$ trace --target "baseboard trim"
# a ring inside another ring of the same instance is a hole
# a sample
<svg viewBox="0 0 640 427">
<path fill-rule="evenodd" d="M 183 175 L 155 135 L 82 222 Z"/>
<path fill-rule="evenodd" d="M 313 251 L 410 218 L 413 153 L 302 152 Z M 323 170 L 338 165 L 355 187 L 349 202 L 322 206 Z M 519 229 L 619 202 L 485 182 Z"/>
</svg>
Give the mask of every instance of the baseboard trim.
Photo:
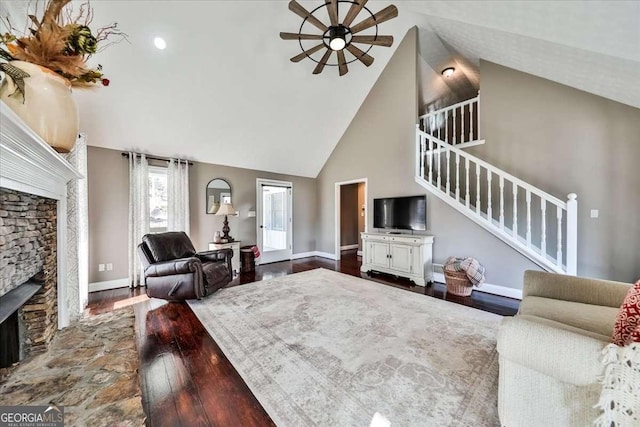
<svg viewBox="0 0 640 427">
<path fill-rule="evenodd" d="M 117 279 L 106 281 L 90 283 L 89 282 L 88 289 L 89 292 L 96 292 L 111 289 L 122 288 L 129 287 L 129 281 L 127 277 L 122 279 Z"/>
<path fill-rule="evenodd" d="M 334 254 L 324 252 L 317 251 L 315 252 L 315 256 L 316 256 L 333 260 L 338 260 L 338 257 Z"/>
<path fill-rule="evenodd" d="M 342 246 L 341 245 L 340 250 L 346 250 L 357 249 L 359 245 L 357 244 L 351 244 L 353 245 L 348 245 Z"/>
<path fill-rule="evenodd" d="M 328 253 L 319 251 L 309 251 L 311 252 L 307 252 L 292 254 L 291 260 L 312 257 L 316 256 L 318 257 L 327 258 L 333 260 L 337 260 L 337 258 L 335 254 Z"/>
<path fill-rule="evenodd" d="M 503 286 L 485 283 L 478 287 L 474 287 L 474 291 L 480 292 L 512 298 L 522 300 L 522 290 L 518 289 L 510 288 Z M 433 272 L 433 280 L 441 283 L 445 283 L 444 273 Z"/>
<path fill-rule="evenodd" d="M 313 251 L 309 252 L 305 252 L 292 254 L 291 259 L 293 260 L 311 257 L 315 256 L 315 252 Z"/>
</svg>

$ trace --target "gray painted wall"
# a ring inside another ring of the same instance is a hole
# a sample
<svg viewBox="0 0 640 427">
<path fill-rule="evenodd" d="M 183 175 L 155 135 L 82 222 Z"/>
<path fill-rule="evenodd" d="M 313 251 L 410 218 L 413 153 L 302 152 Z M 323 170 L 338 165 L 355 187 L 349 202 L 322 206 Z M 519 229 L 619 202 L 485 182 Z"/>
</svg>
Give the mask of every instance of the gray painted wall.
<svg viewBox="0 0 640 427">
<path fill-rule="evenodd" d="M 318 177 L 318 250 L 334 253 L 334 186 L 336 182 L 368 177 L 368 206 L 372 206 L 373 198 L 425 194 L 426 190 L 414 182 L 414 164 L 415 124 L 418 111 L 417 97 L 416 32 L 413 28 L 404 39 L 365 101 Z M 489 233 L 478 227 L 435 197 L 427 194 L 427 213 L 428 233 L 435 236 L 434 257 L 435 263 L 443 263 L 449 255 L 474 256 L 488 268 L 487 278 L 489 283 L 521 289 L 522 273 L 525 269 L 536 269 L 535 265 Z M 367 213 L 369 225 L 373 223 L 373 212 L 370 208 Z"/>
<path fill-rule="evenodd" d="M 474 154 L 563 199 L 570 192 L 577 192 L 580 200 L 579 274 L 630 282 L 639 275 L 640 255 L 640 222 L 636 213 L 640 206 L 639 177 L 633 166 L 640 157 L 640 119 L 639 110 L 542 79 L 484 62 L 481 66 L 482 134 L 488 143 L 473 150 Z M 425 193 L 423 189 L 415 184 L 413 176 L 415 110 L 407 107 L 415 105 L 415 62 L 412 58 L 412 37 L 409 33 L 360 109 L 357 115 L 318 177 L 319 217 L 318 245 L 320 250 L 333 252 L 333 186 L 335 182 L 362 177 L 369 178 L 369 206 L 375 197 Z M 429 233 L 435 236 L 434 261 L 441 264 L 451 255 L 476 257 L 487 269 L 487 283 L 521 289 L 523 270 L 539 267 L 435 197 L 428 194 L 427 218 Z M 589 220 L 589 209 L 600 209 L 600 220 Z M 368 212 L 369 223 L 372 224 L 372 212 Z"/>
<path fill-rule="evenodd" d="M 190 216 L 191 238 L 197 250 L 205 250 L 215 231 L 222 229 L 223 218 L 205 213 L 207 183 L 214 178 L 224 178 L 230 183 L 233 193 L 233 205 L 240 213 L 240 217 L 229 217 L 230 234 L 243 245 L 256 244 L 256 219 L 247 217 L 248 210 L 256 210 L 256 178 L 266 178 L 293 182 L 293 222 L 294 230 L 293 253 L 315 251 L 316 197 L 315 179 L 291 176 L 238 168 L 195 162 L 190 171 Z M 128 194 L 129 190 L 128 163 L 121 155 L 119 151 L 89 146 L 88 153 L 89 218 L 89 283 L 126 278 L 128 274 L 127 260 L 128 224 Z M 98 272 L 98 263 L 113 263 L 113 271 Z"/>
<path fill-rule="evenodd" d="M 340 206 L 341 214 L 340 224 L 341 228 L 340 236 L 341 240 L 341 246 L 353 245 L 358 243 L 359 239 L 358 219 L 359 215 L 358 210 L 358 183 L 344 185 L 340 186 L 341 196 Z"/>
<path fill-rule="evenodd" d="M 579 211 L 579 230 L 578 275 L 629 282 L 635 281 L 640 274 L 640 175 L 637 170 L 640 157 L 640 110 L 629 106 L 534 76 L 481 60 L 481 126 L 486 145 L 471 149 L 471 153 L 499 167 L 563 200 L 572 192 L 578 193 Z M 599 209 L 599 219 L 590 219 L 590 209 Z"/>
<path fill-rule="evenodd" d="M 335 253 L 334 235 L 335 227 L 335 183 L 363 178 L 368 178 L 368 225 L 373 223 L 372 202 L 374 198 L 381 197 L 424 194 L 425 190 L 416 184 L 413 177 L 415 126 L 417 114 L 417 78 L 416 47 L 417 29 L 413 28 L 407 33 L 385 69 L 363 103 L 355 117 L 318 176 L 318 206 L 319 210 L 317 243 L 319 251 Z"/>
<path fill-rule="evenodd" d="M 212 178 L 221 178 L 229 182 L 232 192 L 232 203 L 235 209 L 241 213 L 238 217 L 228 217 L 230 234 L 243 245 L 251 245 L 256 243 L 256 217 L 248 218 L 248 211 L 256 211 L 256 178 L 263 178 L 293 182 L 293 253 L 315 251 L 316 197 L 316 188 L 315 179 L 285 175 L 246 169 L 196 162 L 191 170 L 190 179 L 190 199 L 191 237 L 197 250 L 203 250 L 207 248 L 207 244 L 212 241 L 214 232 L 222 229 L 224 217 L 206 214 L 206 185 Z"/>
<path fill-rule="evenodd" d="M 88 235 L 89 243 L 89 283 L 127 278 L 128 274 L 128 252 L 127 248 L 128 236 L 129 173 L 128 168 L 128 161 L 122 157 L 120 151 L 88 146 L 87 168 L 88 172 L 88 191 L 89 231 Z M 99 263 L 113 263 L 113 271 L 98 272 Z"/>
</svg>

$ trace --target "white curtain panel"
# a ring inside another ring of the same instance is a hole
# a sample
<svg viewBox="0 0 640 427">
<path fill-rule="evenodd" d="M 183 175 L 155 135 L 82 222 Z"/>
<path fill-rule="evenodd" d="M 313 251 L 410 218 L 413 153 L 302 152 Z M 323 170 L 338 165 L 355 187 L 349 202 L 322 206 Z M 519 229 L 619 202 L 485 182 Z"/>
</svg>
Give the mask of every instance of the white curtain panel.
<svg viewBox="0 0 640 427">
<path fill-rule="evenodd" d="M 137 247 L 142 241 L 142 237 L 149 232 L 149 220 L 150 216 L 149 203 L 149 173 L 148 162 L 145 155 L 129 152 L 129 182 L 130 186 L 129 195 L 129 218 L 128 222 L 129 232 L 129 243 L 128 247 L 129 269 L 128 274 L 129 282 L 131 287 L 136 287 L 144 285 L 144 277 L 142 273 L 142 264 L 138 255 Z"/>
<path fill-rule="evenodd" d="M 171 159 L 168 166 L 168 175 L 167 179 L 168 189 L 167 193 L 168 205 L 167 209 L 168 231 L 184 231 L 188 236 L 190 231 L 189 222 L 190 224 L 189 201 L 189 168 L 188 161 L 179 159 Z"/>
<path fill-rule="evenodd" d="M 67 271 L 66 276 L 69 314 L 72 319 L 78 318 L 82 313 L 88 302 L 88 201 L 87 172 L 87 142 L 85 134 L 79 136 L 71 152 L 64 154 L 65 159 L 81 174 L 83 178 L 70 181 L 67 186 L 67 242 L 66 249 Z"/>
</svg>

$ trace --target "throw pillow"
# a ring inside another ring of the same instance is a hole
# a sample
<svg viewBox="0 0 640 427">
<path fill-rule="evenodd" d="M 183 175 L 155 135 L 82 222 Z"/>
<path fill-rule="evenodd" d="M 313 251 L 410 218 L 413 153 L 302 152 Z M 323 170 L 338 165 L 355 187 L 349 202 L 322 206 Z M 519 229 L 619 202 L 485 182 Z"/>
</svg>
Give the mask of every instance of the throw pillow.
<svg viewBox="0 0 640 427">
<path fill-rule="evenodd" d="M 623 346 L 630 342 L 631 335 L 640 324 L 640 279 L 629 290 L 618 313 L 614 328 L 613 336 L 611 342 L 619 346 Z"/>
</svg>

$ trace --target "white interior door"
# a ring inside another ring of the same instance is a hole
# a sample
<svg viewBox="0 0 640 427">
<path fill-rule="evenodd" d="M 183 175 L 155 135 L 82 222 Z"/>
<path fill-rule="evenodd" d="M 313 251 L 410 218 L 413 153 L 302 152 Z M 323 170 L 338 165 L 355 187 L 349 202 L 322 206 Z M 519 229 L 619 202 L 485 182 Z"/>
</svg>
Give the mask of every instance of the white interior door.
<svg viewBox="0 0 640 427">
<path fill-rule="evenodd" d="M 257 242 L 261 253 L 260 264 L 292 259 L 292 252 L 292 183 L 288 182 L 258 179 L 257 184 Z"/>
</svg>

